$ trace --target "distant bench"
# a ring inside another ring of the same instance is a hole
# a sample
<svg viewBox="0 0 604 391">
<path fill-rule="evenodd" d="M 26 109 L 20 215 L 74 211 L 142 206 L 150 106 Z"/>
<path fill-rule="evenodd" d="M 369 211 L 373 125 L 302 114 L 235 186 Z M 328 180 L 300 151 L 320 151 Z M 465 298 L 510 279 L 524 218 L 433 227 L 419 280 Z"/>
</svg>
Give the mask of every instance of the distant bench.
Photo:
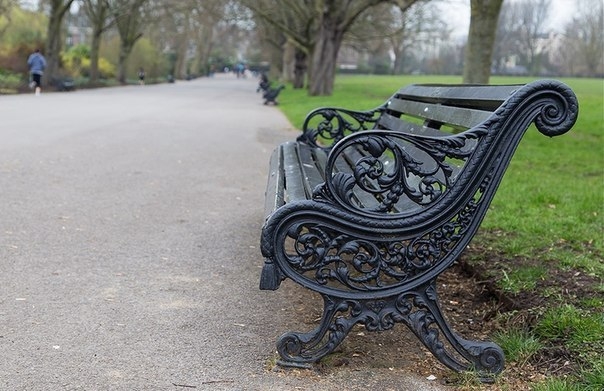
<svg viewBox="0 0 604 391">
<path fill-rule="evenodd" d="M 476 370 L 487 379 L 504 368 L 504 353 L 495 343 L 467 340 L 456 334 L 443 317 L 437 297 L 437 277 L 459 257 L 477 231 L 516 148 L 526 130 L 533 122 L 543 135 L 556 136 L 571 130 L 578 116 L 578 102 L 573 92 L 564 84 L 550 79 L 523 85 L 488 86 L 470 85 L 412 85 L 401 89 L 379 108 L 362 112 L 336 108 L 320 108 L 308 114 L 299 139 L 279 145 L 272 154 L 265 201 L 265 221 L 261 236 L 261 249 L 265 260 L 259 289 L 275 291 L 286 277 L 322 295 L 324 304 L 322 318 L 316 329 L 308 333 L 289 332 L 283 335 L 276 344 L 283 365 L 306 366 L 333 352 L 355 324 L 363 324 L 368 331 L 388 330 L 398 323 L 404 323 L 444 365 L 456 371 Z"/>
<path fill-rule="evenodd" d="M 280 93 L 285 87 L 283 84 L 281 84 L 274 88 L 265 73 L 261 73 L 259 80 L 259 84 L 256 92 L 262 92 L 262 97 L 264 101 L 264 105 L 272 104 L 277 105 L 278 103 L 277 98 Z"/>
<path fill-rule="evenodd" d="M 70 77 L 56 77 L 58 78 L 53 78 L 51 82 L 55 87 L 57 91 L 65 92 L 68 91 L 74 91 L 75 89 L 75 84 L 74 80 Z"/>
</svg>

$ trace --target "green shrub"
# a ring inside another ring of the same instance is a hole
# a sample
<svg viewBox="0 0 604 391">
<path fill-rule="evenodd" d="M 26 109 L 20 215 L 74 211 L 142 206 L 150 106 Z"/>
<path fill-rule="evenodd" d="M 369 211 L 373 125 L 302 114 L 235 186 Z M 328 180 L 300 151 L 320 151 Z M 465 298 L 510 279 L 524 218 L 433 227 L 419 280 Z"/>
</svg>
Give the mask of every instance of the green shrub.
<svg viewBox="0 0 604 391">
<path fill-rule="evenodd" d="M 0 94 L 13 93 L 17 92 L 20 87 L 23 86 L 24 82 L 22 75 L 18 74 L 11 73 L 5 72 L 0 72 Z"/>
</svg>

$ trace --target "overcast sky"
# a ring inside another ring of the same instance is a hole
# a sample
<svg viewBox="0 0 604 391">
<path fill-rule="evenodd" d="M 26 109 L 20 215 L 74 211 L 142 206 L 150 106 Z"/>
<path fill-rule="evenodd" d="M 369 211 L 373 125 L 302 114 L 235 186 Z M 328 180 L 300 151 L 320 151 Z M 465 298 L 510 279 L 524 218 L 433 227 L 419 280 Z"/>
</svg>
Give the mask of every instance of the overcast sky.
<svg viewBox="0 0 604 391">
<path fill-rule="evenodd" d="M 470 0 L 451 0 L 445 4 L 439 5 L 445 14 L 452 15 L 446 21 L 453 30 L 456 37 L 465 37 L 468 32 L 470 20 Z M 559 31 L 561 31 L 566 23 L 570 20 L 575 10 L 575 4 L 576 0 L 551 0 L 551 8 L 549 14 L 549 28 Z M 516 0 L 503 0 L 507 2 Z"/>
</svg>

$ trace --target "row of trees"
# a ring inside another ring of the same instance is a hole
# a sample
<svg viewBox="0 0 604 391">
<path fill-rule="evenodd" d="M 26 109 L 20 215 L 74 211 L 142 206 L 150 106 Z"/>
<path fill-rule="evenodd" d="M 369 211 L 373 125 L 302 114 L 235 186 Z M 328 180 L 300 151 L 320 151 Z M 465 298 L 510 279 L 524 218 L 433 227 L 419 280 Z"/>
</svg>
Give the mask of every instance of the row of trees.
<svg viewBox="0 0 604 391">
<path fill-rule="evenodd" d="M 604 4 L 599 0 L 580 0 L 573 2 L 578 11 L 562 26 L 556 26 L 559 31 L 552 31 L 548 24 L 552 16 L 551 0 L 521 0 L 504 2 L 499 17 L 493 56 L 493 70 L 498 73 L 505 73 L 510 62 L 521 68 L 516 71 L 538 76 L 546 72 L 565 75 L 595 76 L 604 74 L 604 61 L 603 57 L 604 45 Z"/>
<path fill-rule="evenodd" d="M 191 48 L 197 48 L 197 63 L 207 63 L 217 25 L 224 17 L 225 6 L 222 1 L 182 0 L 173 1 L 139 0 L 40 0 L 34 3 L 36 9 L 31 9 L 32 1 L 16 0 L 0 0 L 0 37 L 15 23 L 14 16 L 28 13 L 28 19 L 38 19 L 43 16 L 47 28 L 42 35 L 37 33 L 24 35 L 17 32 L 19 42 L 13 45 L 12 51 L 5 48 L 4 42 L 0 43 L 0 57 L 8 51 L 9 56 L 23 58 L 25 48 L 30 51 L 35 47 L 42 47 L 47 60 L 46 81 L 64 72 L 60 68 L 65 67 L 65 47 L 68 25 L 72 28 L 75 19 L 84 19 L 85 23 L 79 27 L 86 32 L 86 50 L 71 50 L 70 58 L 85 53 L 87 68 L 86 72 L 91 84 L 96 84 L 102 74 L 100 70 L 102 46 L 106 46 L 117 37 L 119 42 L 118 54 L 115 59 L 116 75 L 119 82 L 125 83 L 128 75 L 128 61 L 134 49 L 143 40 L 152 43 L 158 56 L 164 56 L 169 59 L 169 68 L 155 71 L 164 74 L 175 72 L 180 76 L 189 73 L 187 60 L 191 55 Z M 13 61 L 2 61 L 2 65 Z M 76 59 L 81 63 L 82 59 Z"/>
<path fill-rule="evenodd" d="M 390 38 L 394 53 L 400 63 L 405 47 L 406 33 L 418 35 L 426 31 L 408 31 L 405 16 L 412 7 L 426 4 L 429 0 L 299 0 L 241 0 L 241 4 L 250 9 L 258 25 L 262 27 L 265 37 L 282 37 L 275 42 L 277 50 L 285 44 L 293 46 L 294 72 L 294 87 L 302 87 L 307 76 L 310 95 L 331 95 L 333 88 L 338 54 L 346 37 L 352 35 L 359 35 L 364 31 L 380 32 L 383 38 Z M 498 16 L 503 0 L 471 0 L 472 16 L 464 69 L 464 81 L 468 83 L 487 83 L 490 75 L 490 61 L 495 35 Z M 398 19 L 392 19 L 391 15 L 398 15 Z M 371 29 L 363 29 L 367 24 Z"/>
<path fill-rule="evenodd" d="M 61 64 L 60 54 L 64 43 L 65 20 L 75 8 L 84 14 L 89 28 L 89 77 L 93 84 L 100 76 L 99 67 L 101 46 L 111 38 L 119 37 L 119 54 L 117 60 L 117 77 L 120 82 L 126 82 L 128 61 L 137 42 L 143 37 L 154 46 L 157 53 L 170 55 L 170 69 L 166 71 L 180 77 L 229 63 L 225 58 L 227 52 L 239 54 L 239 60 L 269 61 L 275 76 L 291 78 L 296 88 L 308 87 L 310 95 L 328 95 L 332 92 L 338 58 L 342 47 L 367 52 L 389 64 L 394 59 L 391 70 L 396 73 L 405 71 L 405 64 L 419 48 L 438 46 L 441 63 L 451 62 L 444 58 L 457 56 L 463 64 L 464 81 L 470 83 L 486 83 L 492 70 L 501 71 L 512 58 L 532 73 L 539 73 L 543 66 L 546 49 L 560 51 L 559 63 L 573 63 L 573 69 L 590 76 L 602 71 L 602 2 L 598 0 L 578 0 L 583 8 L 565 29 L 565 35 L 558 48 L 543 48 L 545 27 L 551 0 L 471 0 L 471 24 L 465 48 L 445 46 L 450 40 L 451 30 L 439 12 L 438 5 L 447 5 L 441 0 L 138 0 L 39 0 L 37 12 L 47 15 L 47 28 L 44 46 L 48 62 L 48 75 L 56 74 Z M 10 22 L 7 17 L 11 8 L 19 5 L 20 0 L 0 0 L 0 35 Z"/>
<path fill-rule="evenodd" d="M 552 0 L 470 0 L 471 20 L 467 41 L 462 45 L 451 38 L 451 30 L 441 12 L 452 2 L 433 0 L 357 0 L 353 2 L 344 0 L 241 0 L 251 11 L 264 41 L 273 42 L 276 53 L 274 61 L 278 60 L 279 52 L 283 47 L 291 47 L 289 58 L 292 64 L 288 67 L 285 59 L 284 68 L 293 74 L 294 86 L 301 87 L 307 77 L 311 95 L 329 94 L 332 87 L 337 55 L 342 45 L 370 53 L 371 59 L 384 58 L 387 63 L 393 58 L 391 72 L 414 71 L 404 65 L 413 57 L 425 57 L 431 51 L 430 66 L 434 72 L 463 73 L 465 83 L 487 83 L 491 72 L 539 75 L 547 74 L 593 76 L 604 74 L 604 41 L 603 4 L 601 0 L 578 0 L 574 2 L 579 12 L 563 27 L 557 26 L 557 34 L 552 30 L 550 22 L 552 6 Z"/>
<path fill-rule="evenodd" d="M 205 14 L 204 6 L 211 2 L 196 0 L 171 2 L 147 0 L 80 0 L 79 4 L 87 17 L 92 31 L 90 49 L 90 79 L 92 83 L 96 82 L 99 76 L 98 65 L 102 35 L 109 31 L 118 32 L 120 40 L 120 46 L 118 62 L 118 80 L 124 84 L 126 80 L 126 67 L 128 59 L 135 45 L 145 32 L 150 33 L 158 44 L 166 43 L 162 36 L 162 32 L 182 29 L 180 42 L 174 42 L 168 43 L 175 46 L 187 45 L 191 24 L 196 22 L 198 31 L 204 31 L 205 24 L 200 16 Z M 46 47 L 48 54 L 48 72 L 52 75 L 59 63 L 59 59 L 55 55 L 60 52 L 61 36 L 61 23 L 54 23 L 55 19 L 61 21 L 75 0 L 50 0 L 48 37 L 46 43 Z M 153 33 L 154 29 L 149 29 L 152 25 L 159 26 L 159 34 Z M 212 3 L 209 10 L 213 11 Z M 176 53 L 183 53 L 182 49 Z"/>
</svg>

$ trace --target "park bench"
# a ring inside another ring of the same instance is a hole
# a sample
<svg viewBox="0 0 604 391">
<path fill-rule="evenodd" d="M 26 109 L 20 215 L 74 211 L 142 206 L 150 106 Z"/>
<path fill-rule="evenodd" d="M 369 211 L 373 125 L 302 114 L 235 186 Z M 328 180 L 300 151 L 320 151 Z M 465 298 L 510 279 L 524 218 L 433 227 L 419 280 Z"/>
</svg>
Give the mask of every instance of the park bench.
<svg viewBox="0 0 604 391">
<path fill-rule="evenodd" d="M 57 91 L 63 92 L 70 91 L 74 91 L 75 89 L 75 84 L 74 80 L 70 77 L 56 77 L 51 80 L 52 85 L 54 85 Z"/>
<path fill-rule="evenodd" d="M 335 108 L 322 108 L 312 111 L 305 120 L 302 133 L 297 139 L 278 146 L 272 153 L 265 202 L 265 220 L 261 235 L 261 250 L 265 260 L 260 279 L 260 290 L 276 290 L 286 277 L 320 294 L 323 299 L 323 315 L 315 330 L 307 333 L 288 332 L 276 342 L 281 365 L 307 367 L 335 350 L 354 325 L 360 324 L 370 331 L 390 330 L 396 323 L 404 323 L 437 359 L 454 371 L 475 370 L 487 379 L 502 371 L 505 359 L 501 348 L 494 343 L 468 340 L 455 333 L 442 314 L 437 295 L 437 277 L 459 257 L 477 231 L 516 148 L 526 130 L 534 123 L 541 133 L 550 137 L 565 133 L 575 124 L 579 106 L 574 94 L 565 84 L 552 80 L 541 80 L 524 85 L 412 85 L 402 88 L 380 107 L 364 112 Z"/>
<path fill-rule="evenodd" d="M 271 104 L 276 105 L 278 104 L 277 100 L 276 100 L 281 91 L 286 87 L 282 84 L 278 85 L 277 87 L 273 87 L 271 83 L 265 73 L 261 73 L 259 81 L 259 84 L 257 88 L 257 92 L 262 92 L 262 96 L 265 105 Z"/>
</svg>

